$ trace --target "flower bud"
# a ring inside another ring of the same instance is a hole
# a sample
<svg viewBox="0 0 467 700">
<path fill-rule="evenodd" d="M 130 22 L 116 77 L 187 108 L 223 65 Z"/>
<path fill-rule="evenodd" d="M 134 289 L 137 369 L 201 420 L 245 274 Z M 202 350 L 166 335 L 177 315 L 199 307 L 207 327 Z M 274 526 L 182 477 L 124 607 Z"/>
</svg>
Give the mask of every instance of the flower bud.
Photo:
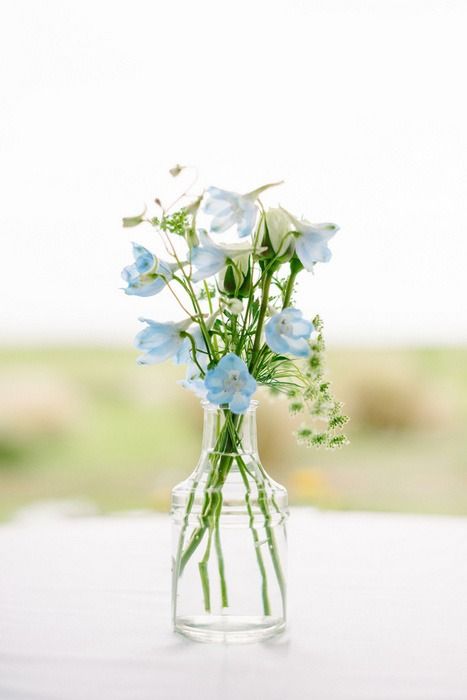
<svg viewBox="0 0 467 700">
<path fill-rule="evenodd" d="M 249 254 L 238 256 L 235 260 L 231 260 L 224 270 L 219 274 L 218 283 L 219 290 L 223 293 L 228 296 L 245 297 L 249 296 L 252 280 L 250 267 Z"/>
<path fill-rule="evenodd" d="M 134 227 L 138 225 L 144 221 L 144 219 L 146 212 L 146 206 L 145 208 L 141 214 L 134 216 L 129 217 L 125 217 L 122 219 L 123 227 L 126 228 Z"/>
<path fill-rule="evenodd" d="M 181 164 L 177 164 L 169 170 L 169 172 L 172 177 L 176 177 L 181 173 L 185 166 L 179 165 Z"/>
<path fill-rule="evenodd" d="M 286 262 L 291 258 L 294 248 L 294 239 L 290 232 L 292 228 L 290 219 L 286 212 L 280 208 L 270 208 L 265 215 L 265 230 L 270 246 L 280 262 Z"/>
<path fill-rule="evenodd" d="M 225 298 L 220 300 L 222 304 L 230 313 L 234 315 L 238 315 L 242 313 L 243 309 L 243 300 L 233 297 L 231 298 Z"/>
</svg>

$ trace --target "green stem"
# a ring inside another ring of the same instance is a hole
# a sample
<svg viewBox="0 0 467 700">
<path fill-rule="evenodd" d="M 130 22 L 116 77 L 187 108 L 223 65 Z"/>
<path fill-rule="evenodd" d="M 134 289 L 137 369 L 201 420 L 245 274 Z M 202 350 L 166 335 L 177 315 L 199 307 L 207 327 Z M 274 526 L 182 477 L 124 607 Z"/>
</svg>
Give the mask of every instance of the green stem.
<svg viewBox="0 0 467 700">
<path fill-rule="evenodd" d="M 210 601 L 210 589 L 208 569 L 208 564 L 211 546 L 212 536 L 212 528 L 210 528 L 208 535 L 208 540 L 205 553 L 202 559 L 198 565 L 200 573 L 201 578 L 204 602 L 204 605 L 206 612 L 210 612 L 211 608 Z"/>
<path fill-rule="evenodd" d="M 264 486 L 257 482 L 258 488 L 258 502 L 265 521 L 265 527 L 269 550 L 280 589 L 284 612 L 285 614 L 286 596 L 286 586 L 281 564 L 277 552 L 277 544 L 275 538 L 275 536 L 270 524 L 270 517 L 266 494 L 264 488 Z"/>
<path fill-rule="evenodd" d="M 250 371 L 253 375 L 254 370 L 257 370 L 264 354 L 264 350 L 268 348 L 264 344 L 260 349 L 261 333 L 261 329 L 264 322 L 264 315 L 267 309 L 267 304 L 269 293 L 270 284 L 272 279 L 273 272 L 271 271 L 268 283 L 266 284 L 267 275 L 265 278 L 265 283 L 263 286 L 263 291 L 262 302 L 254 344 L 250 364 Z M 301 268 L 295 269 L 292 268 L 287 283 L 284 295 L 283 304 L 283 310 L 289 305 L 293 291 L 296 278 Z M 264 313 L 262 314 L 263 309 L 264 307 Z"/>
<path fill-rule="evenodd" d="M 269 273 L 265 274 L 262 290 L 262 297 L 256 332 L 251 356 L 249 370 L 252 375 L 256 364 L 256 357 L 261 341 L 261 336 L 265 317 L 267 310 L 269 298 L 269 292 L 273 274 L 272 269 Z"/>
<path fill-rule="evenodd" d="M 226 581 L 225 576 L 225 568 L 220 536 L 220 526 L 219 522 L 220 518 L 220 511 L 219 515 L 216 520 L 215 531 L 215 544 L 216 552 L 218 563 L 218 569 L 220 581 L 221 593 L 221 600 L 223 609 L 228 607 L 228 598 Z"/>
<path fill-rule="evenodd" d="M 238 458 L 239 469 L 246 489 L 245 500 L 249 516 L 249 524 L 252 534 L 256 557 L 261 577 L 262 583 L 261 589 L 262 593 L 263 612 L 266 616 L 271 614 L 271 611 L 268 592 L 267 574 L 260 548 L 261 544 L 257 530 L 254 526 L 254 514 L 251 505 L 251 490 L 247 474 L 242 460 Z"/>
<path fill-rule="evenodd" d="M 296 277 L 297 277 L 299 270 L 291 271 L 290 275 L 288 279 L 284 296 L 283 305 L 283 309 L 289 306 L 291 298 Z"/>
<path fill-rule="evenodd" d="M 210 294 L 209 287 L 209 286 L 206 280 L 203 281 L 203 286 L 205 291 L 209 309 L 210 314 L 212 315 L 213 313 L 213 306 Z"/>
<path fill-rule="evenodd" d="M 193 361 L 196 365 L 200 371 L 202 377 L 204 377 L 205 371 L 201 365 L 199 363 L 197 357 L 197 350 L 195 341 L 193 337 L 190 333 L 186 332 L 182 332 L 182 336 L 188 338 L 192 348 L 192 357 Z"/>
<path fill-rule="evenodd" d="M 207 548 L 199 565 L 205 610 L 210 611 L 210 590 L 208 574 L 208 563 L 213 532 L 220 580 L 222 607 L 228 607 L 228 601 L 224 562 L 221 545 L 219 524 L 223 500 L 222 489 L 234 459 L 232 452 L 236 451 L 240 441 L 238 431 L 242 417 L 233 417 L 226 410 L 226 420 L 215 446 L 225 454 L 213 453 L 212 458 L 221 458 L 213 462 L 213 468 L 205 488 L 205 495 L 202 512 L 199 517 L 200 524 L 193 533 L 184 551 L 183 548 L 189 516 L 194 502 L 194 492 L 187 504 L 182 532 L 180 536 L 176 565 L 175 577 L 180 577 L 186 565 L 204 538 L 206 532 L 209 528 Z M 283 606 L 285 612 L 285 581 L 278 552 L 276 539 L 270 523 L 271 517 L 269 510 L 268 498 L 261 478 L 250 471 L 238 453 L 235 457 L 246 490 L 245 499 L 249 516 L 249 524 L 252 534 L 256 557 L 262 581 L 262 597 L 264 614 L 269 615 L 271 610 L 269 600 L 266 569 L 260 546 L 260 539 L 254 524 L 254 515 L 251 503 L 251 490 L 248 474 L 254 479 L 258 492 L 258 504 L 263 515 L 266 540 L 281 594 Z M 279 512 L 278 505 L 273 498 L 273 507 Z M 263 477 L 264 472 L 259 468 Z"/>
<path fill-rule="evenodd" d="M 184 282 L 179 278 L 174 277 L 184 288 L 190 297 L 194 308 L 199 317 L 198 322 L 204 338 L 210 359 L 212 360 L 214 356 L 214 351 L 211 342 L 210 335 L 205 323 L 201 307 L 196 296 L 195 290 L 193 289 L 190 278 L 185 271 L 183 265 L 178 256 L 174 246 L 168 235 L 165 233 L 165 237 L 172 251 L 172 254 L 177 263 L 185 281 Z"/>
<path fill-rule="evenodd" d="M 219 497 L 222 498 L 221 494 L 221 490 L 230 469 L 234 457 L 230 454 L 221 454 L 218 465 L 214 462 L 210 476 L 206 485 L 204 502 L 202 511 L 199 517 L 200 523 L 199 527 L 194 531 L 186 547 L 184 552 L 181 553 L 179 565 L 179 575 L 181 575 L 187 563 L 201 542 L 208 525 L 208 521 L 212 513 L 219 504 Z M 225 424 L 218 439 L 219 453 L 228 453 L 232 448 L 230 436 Z M 215 461 L 219 457 L 219 454 L 213 453 L 212 457 Z"/>
<path fill-rule="evenodd" d="M 258 534 L 254 524 L 254 515 L 251 507 L 250 496 L 251 491 L 247 473 L 251 475 L 255 481 L 258 491 L 258 503 L 262 512 L 269 550 L 280 589 L 283 606 L 285 612 L 286 596 L 285 580 L 277 550 L 277 545 L 273 531 L 270 525 L 270 516 L 268 503 L 264 485 L 258 477 L 250 472 L 247 467 L 241 456 L 237 454 L 236 459 L 246 490 L 245 498 L 250 519 L 249 523 L 252 532 L 257 560 L 262 580 L 262 594 L 264 614 L 269 616 L 270 612 L 270 606 L 268 597 L 267 578 L 266 570 L 260 549 L 260 543 Z M 273 499 L 273 504 L 277 510 L 279 510 L 275 499 Z M 241 441 L 236 433 L 237 442 Z M 233 439 L 235 445 L 235 436 Z"/>
</svg>

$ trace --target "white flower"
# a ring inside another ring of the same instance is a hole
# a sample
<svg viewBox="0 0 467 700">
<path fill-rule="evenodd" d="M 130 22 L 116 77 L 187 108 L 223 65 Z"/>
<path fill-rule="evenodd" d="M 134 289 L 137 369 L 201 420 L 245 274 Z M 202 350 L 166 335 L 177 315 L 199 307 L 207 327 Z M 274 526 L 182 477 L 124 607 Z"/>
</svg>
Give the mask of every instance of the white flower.
<svg viewBox="0 0 467 700">
<path fill-rule="evenodd" d="M 234 315 L 238 315 L 242 313 L 243 309 L 243 300 L 236 298 L 221 298 L 220 302 L 224 308 L 231 312 L 230 313 Z"/>
<path fill-rule="evenodd" d="M 272 208 L 267 211 L 265 216 L 268 234 L 273 250 L 279 256 L 283 256 L 287 254 L 293 254 L 294 246 L 293 237 L 291 233 L 292 227 L 292 222 L 290 216 L 281 208 Z"/>
</svg>

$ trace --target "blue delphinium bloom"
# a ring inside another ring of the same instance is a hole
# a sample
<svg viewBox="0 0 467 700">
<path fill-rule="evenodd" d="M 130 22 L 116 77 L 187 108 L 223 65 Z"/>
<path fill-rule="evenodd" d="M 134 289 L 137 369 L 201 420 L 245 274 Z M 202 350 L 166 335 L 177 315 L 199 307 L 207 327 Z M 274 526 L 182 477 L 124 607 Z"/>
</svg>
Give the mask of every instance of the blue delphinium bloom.
<svg viewBox="0 0 467 700">
<path fill-rule="evenodd" d="M 208 371 L 204 382 L 207 390 L 207 400 L 212 403 L 218 405 L 228 404 L 229 408 L 233 413 L 238 414 L 244 413 L 248 408 L 252 396 L 256 390 L 256 381 L 250 374 L 244 361 L 234 353 L 229 353 L 220 360 L 216 367 Z"/>
<path fill-rule="evenodd" d="M 272 317 L 265 326 L 265 331 L 266 343 L 273 352 L 280 354 L 288 354 L 300 357 L 306 357 L 310 356 L 310 349 L 307 341 L 314 329 L 313 324 L 309 321 L 303 318 L 302 312 L 295 308 L 289 307 Z"/>
<path fill-rule="evenodd" d="M 291 222 L 295 240 L 295 252 L 305 269 L 311 272 L 316 262 L 328 262 L 331 258 L 331 252 L 328 246 L 328 242 L 337 232 L 339 228 L 336 224 L 328 223 L 312 224 L 305 220 L 299 220 L 288 212 Z"/>
<path fill-rule="evenodd" d="M 203 377 L 207 371 L 208 357 L 206 342 L 199 326 L 193 326 L 186 331 L 192 336 L 196 350 L 196 363 L 193 357 L 193 345 L 189 338 L 185 339 L 174 357 L 175 364 L 187 364 L 185 379 L 178 382 L 183 387 L 193 392 L 200 398 L 206 398 L 207 389 L 205 388 Z"/>
<path fill-rule="evenodd" d="M 173 322 L 161 323 L 145 318 L 140 318 L 139 320 L 148 324 L 147 327 L 138 333 L 135 339 L 135 347 L 145 353 L 137 359 L 137 364 L 147 365 L 160 363 L 171 357 L 176 355 L 184 345 L 187 339 L 184 334 L 191 323 L 191 319 L 176 323 Z"/>
<path fill-rule="evenodd" d="M 150 296 L 159 293 L 172 278 L 173 265 L 158 259 L 157 257 L 144 247 L 133 242 L 133 254 L 135 262 L 131 265 L 125 267 L 122 272 L 122 278 L 128 283 L 128 287 L 124 290 L 127 295 Z"/>
<path fill-rule="evenodd" d="M 196 350 L 196 358 L 199 364 L 205 369 L 207 366 L 207 349 L 205 340 L 201 329 L 198 325 L 194 325 L 185 332 L 189 333 L 192 336 Z M 193 346 L 191 340 L 187 337 L 185 337 L 182 343 L 174 356 L 174 362 L 177 364 L 188 364 L 193 361 Z"/>
<path fill-rule="evenodd" d="M 204 230 L 199 230 L 198 233 L 201 245 L 192 248 L 190 255 L 190 260 L 195 269 L 192 274 L 192 281 L 197 282 L 203 280 L 216 274 L 226 267 L 228 260 L 232 260 L 239 256 L 248 254 L 252 250 L 251 246 L 243 244 L 222 245 L 214 243 Z"/>
<path fill-rule="evenodd" d="M 240 238 L 250 235 L 255 225 L 258 212 L 255 202 L 256 194 L 252 193 L 247 195 L 243 195 L 213 187 L 208 187 L 206 195 L 206 199 L 203 208 L 206 214 L 213 216 L 210 227 L 212 232 L 219 233 L 223 232 L 235 225 Z"/>
<path fill-rule="evenodd" d="M 181 386 L 193 392 L 197 396 L 202 399 L 206 399 L 207 390 L 204 381 L 201 376 L 200 369 L 194 362 L 190 361 L 187 365 L 186 374 L 185 379 L 178 382 Z"/>
</svg>

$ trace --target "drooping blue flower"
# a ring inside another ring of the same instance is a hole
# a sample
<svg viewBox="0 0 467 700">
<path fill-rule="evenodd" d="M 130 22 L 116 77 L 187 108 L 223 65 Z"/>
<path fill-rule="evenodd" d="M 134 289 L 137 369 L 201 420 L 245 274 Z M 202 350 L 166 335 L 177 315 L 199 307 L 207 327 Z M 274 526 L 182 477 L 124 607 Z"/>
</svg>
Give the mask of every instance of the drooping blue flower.
<svg viewBox="0 0 467 700">
<path fill-rule="evenodd" d="M 202 379 L 199 367 L 194 362 L 190 361 L 187 365 L 186 374 L 185 379 L 181 380 L 178 382 L 182 387 L 191 391 L 197 396 L 202 399 L 206 399 L 207 391 L 204 380 Z"/>
<path fill-rule="evenodd" d="M 203 208 L 205 213 L 212 216 L 211 227 L 211 231 L 215 233 L 221 233 L 227 230 L 233 226 L 236 226 L 239 237 L 245 237 L 251 234 L 255 225 L 258 213 L 258 209 L 256 205 L 256 200 L 261 193 L 270 187 L 275 186 L 282 183 L 272 183 L 261 187 L 246 194 L 242 194 L 213 187 L 209 187 L 206 192 L 206 196 Z"/>
<path fill-rule="evenodd" d="M 125 267 L 122 272 L 122 277 L 128 284 L 125 293 L 129 295 L 135 295 L 144 297 L 154 295 L 160 292 L 172 278 L 173 269 L 177 266 L 176 265 L 159 260 L 156 256 L 144 247 L 133 242 L 133 254 L 135 262 L 131 265 Z"/>
<path fill-rule="evenodd" d="M 265 326 L 265 331 L 266 343 L 273 352 L 280 354 L 289 354 L 298 357 L 306 357 L 310 356 L 310 349 L 307 341 L 314 329 L 313 324 L 308 320 L 303 318 L 302 312 L 296 308 L 288 307 L 271 318 Z"/>
<path fill-rule="evenodd" d="M 226 267 L 228 261 L 249 254 L 252 250 L 251 246 L 244 244 L 239 244 L 223 245 L 215 243 L 212 240 L 204 230 L 200 230 L 198 233 L 201 245 L 192 248 L 190 254 L 190 260 L 195 269 L 192 274 L 192 281 L 197 282 L 203 280 L 216 274 Z"/>
<path fill-rule="evenodd" d="M 247 410 L 252 396 L 256 390 L 256 381 L 250 374 L 244 361 L 234 353 L 229 353 L 220 360 L 216 367 L 208 371 L 204 382 L 207 390 L 207 400 L 212 403 L 218 405 L 223 405 L 227 404 L 232 413 L 239 414 L 243 413 Z"/>
<path fill-rule="evenodd" d="M 203 334 L 199 325 L 194 325 L 189 327 L 186 332 L 192 337 L 196 350 L 196 358 L 199 364 L 205 369 L 207 366 L 207 349 L 205 340 Z M 191 341 L 188 337 L 184 337 L 183 341 L 176 353 L 174 357 L 174 362 L 177 364 L 188 364 L 193 361 L 193 345 Z"/>
<path fill-rule="evenodd" d="M 305 220 L 299 220 L 288 212 L 286 212 L 291 220 L 295 241 L 295 251 L 304 268 L 311 272 L 316 262 L 328 262 L 331 258 L 331 252 L 327 245 L 329 241 L 337 232 L 339 228 L 336 224 L 328 223 L 312 224 Z"/>
<path fill-rule="evenodd" d="M 187 364 L 185 379 L 178 382 L 183 387 L 193 392 L 200 398 L 206 398 L 207 389 L 205 387 L 203 378 L 207 371 L 208 361 L 208 355 L 206 343 L 202 331 L 198 325 L 194 325 L 187 330 L 193 339 L 193 343 L 187 338 L 184 341 L 174 357 L 175 364 Z M 193 352 L 193 344 L 196 348 L 196 362 L 194 361 Z M 208 328 L 210 324 L 210 318 L 205 322 Z"/>
<path fill-rule="evenodd" d="M 184 334 L 191 324 L 191 318 L 177 323 L 171 322 L 161 323 L 145 318 L 140 318 L 139 320 L 149 325 L 137 334 L 134 345 L 137 349 L 142 350 L 144 354 L 137 358 L 137 363 L 143 365 L 158 364 L 177 354 L 183 346 L 187 339 Z"/>
</svg>

